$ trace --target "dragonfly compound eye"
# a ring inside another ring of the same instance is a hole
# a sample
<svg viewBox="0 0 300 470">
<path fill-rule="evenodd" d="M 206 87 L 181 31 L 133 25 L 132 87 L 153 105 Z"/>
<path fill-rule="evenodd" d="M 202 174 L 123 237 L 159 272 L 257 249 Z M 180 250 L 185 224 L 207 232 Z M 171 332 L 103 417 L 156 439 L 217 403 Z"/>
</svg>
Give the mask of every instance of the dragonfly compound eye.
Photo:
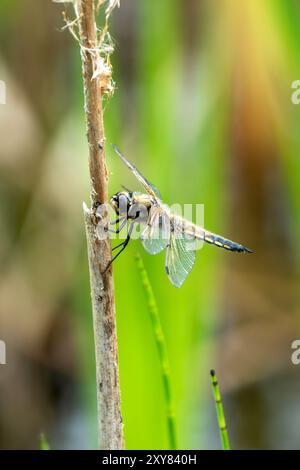
<svg viewBox="0 0 300 470">
<path fill-rule="evenodd" d="M 122 215 L 127 215 L 129 209 L 132 203 L 131 198 L 129 194 L 125 192 L 120 192 L 112 196 L 112 197 L 110 201 L 113 208 L 117 214 Z"/>
</svg>

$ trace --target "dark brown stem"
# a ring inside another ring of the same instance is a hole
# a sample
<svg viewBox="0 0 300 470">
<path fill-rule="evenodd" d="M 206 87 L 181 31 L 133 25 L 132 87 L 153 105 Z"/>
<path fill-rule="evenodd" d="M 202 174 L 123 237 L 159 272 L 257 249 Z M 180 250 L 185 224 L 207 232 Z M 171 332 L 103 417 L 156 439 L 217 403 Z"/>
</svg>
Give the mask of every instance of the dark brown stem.
<svg viewBox="0 0 300 470">
<path fill-rule="evenodd" d="M 84 211 L 88 251 L 92 303 L 96 360 L 99 442 L 100 449 L 123 449 L 123 431 L 120 407 L 120 399 L 116 326 L 114 288 L 111 268 L 102 274 L 111 258 L 111 248 L 109 236 L 102 240 L 97 236 L 96 225 L 97 220 L 96 211 L 98 206 L 108 202 L 108 176 L 106 167 L 105 146 L 105 137 L 103 119 L 101 82 L 101 75 L 92 78 L 99 59 L 99 49 L 95 17 L 95 7 L 94 0 L 76 0 L 76 8 L 78 16 L 79 35 L 81 50 L 87 135 L 89 150 L 89 167 L 90 173 L 92 206 L 91 210 L 84 206 Z M 103 217 L 107 216 L 106 210 Z"/>
</svg>

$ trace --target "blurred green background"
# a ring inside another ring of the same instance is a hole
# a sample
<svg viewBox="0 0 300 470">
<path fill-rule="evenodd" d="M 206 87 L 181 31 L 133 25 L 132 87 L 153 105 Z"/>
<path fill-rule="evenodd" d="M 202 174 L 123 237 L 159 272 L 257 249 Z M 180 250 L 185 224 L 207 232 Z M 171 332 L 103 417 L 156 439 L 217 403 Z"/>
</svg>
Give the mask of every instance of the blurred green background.
<svg viewBox="0 0 300 470">
<path fill-rule="evenodd" d="M 162 449 L 168 446 L 164 396 L 157 353 L 144 293 L 133 255 L 138 248 L 143 258 L 158 304 L 168 348 L 174 392 L 180 448 L 221 448 L 210 385 L 209 368 L 216 368 L 221 386 L 232 448 L 300 448 L 300 368 L 291 364 L 291 341 L 300 337 L 299 309 L 300 227 L 300 107 L 291 103 L 292 82 L 300 78 L 300 2 L 295 0 L 160 0 L 121 0 L 121 8 L 115 10 L 109 28 L 116 47 L 112 58 L 116 88 L 114 97 L 105 105 L 106 142 L 114 142 L 161 191 L 166 203 L 204 203 L 206 228 L 240 242 L 256 251 L 252 256 L 239 256 L 208 245 L 197 254 L 196 266 L 181 289 L 173 288 L 164 271 L 164 254 L 153 257 L 144 252 L 138 241 L 133 241 L 114 265 L 122 404 L 127 449 Z M 38 434 L 44 430 L 52 448 L 95 448 L 97 443 L 94 348 L 82 201 L 89 201 L 89 187 L 79 48 L 67 30 L 63 31 L 62 6 L 47 0 L 0 0 L 0 79 L 6 82 L 6 105 L 0 105 L 0 230 L 0 338 L 7 343 L 7 365 L 0 367 L 0 448 L 38 448 Z M 107 161 L 110 173 L 110 194 L 119 190 L 122 184 L 139 191 L 138 183 L 107 146 Z"/>
</svg>

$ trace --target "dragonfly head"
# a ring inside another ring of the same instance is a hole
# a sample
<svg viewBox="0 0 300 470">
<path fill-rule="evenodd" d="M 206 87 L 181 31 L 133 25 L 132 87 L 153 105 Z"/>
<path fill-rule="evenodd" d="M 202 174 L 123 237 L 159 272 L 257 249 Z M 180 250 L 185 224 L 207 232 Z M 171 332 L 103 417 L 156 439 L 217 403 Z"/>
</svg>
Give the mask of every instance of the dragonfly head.
<svg viewBox="0 0 300 470">
<path fill-rule="evenodd" d="M 117 214 L 122 215 L 127 215 L 128 211 L 132 204 L 132 199 L 133 197 L 131 192 L 127 191 L 123 191 L 117 193 L 112 196 L 110 200 L 110 204 Z"/>
</svg>

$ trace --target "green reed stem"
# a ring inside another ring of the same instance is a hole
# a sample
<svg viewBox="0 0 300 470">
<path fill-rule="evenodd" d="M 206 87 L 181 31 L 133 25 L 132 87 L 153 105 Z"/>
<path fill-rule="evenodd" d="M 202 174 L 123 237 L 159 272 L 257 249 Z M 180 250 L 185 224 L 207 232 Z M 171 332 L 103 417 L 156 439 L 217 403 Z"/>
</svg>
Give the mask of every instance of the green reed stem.
<svg viewBox="0 0 300 470">
<path fill-rule="evenodd" d="M 46 437 L 44 433 L 42 432 L 39 437 L 39 450 L 50 450 L 50 447 Z"/>
<path fill-rule="evenodd" d="M 223 450 L 230 450 L 230 446 L 226 422 L 223 408 L 220 390 L 218 382 L 215 371 L 211 370 L 210 372 L 213 391 L 216 406 L 218 422 Z"/>
<path fill-rule="evenodd" d="M 156 344 L 160 363 L 163 385 L 167 410 L 167 424 L 170 449 L 175 450 L 177 449 L 176 429 L 176 422 L 174 410 L 173 395 L 171 382 L 169 361 L 166 344 L 161 324 L 158 310 L 154 294 L 145 268 L 141 257 L 139 253 L 135 253 L 135 258 L 139 272 L 140 272 L 142 283 L 146 296 Z"/>
</svg>

